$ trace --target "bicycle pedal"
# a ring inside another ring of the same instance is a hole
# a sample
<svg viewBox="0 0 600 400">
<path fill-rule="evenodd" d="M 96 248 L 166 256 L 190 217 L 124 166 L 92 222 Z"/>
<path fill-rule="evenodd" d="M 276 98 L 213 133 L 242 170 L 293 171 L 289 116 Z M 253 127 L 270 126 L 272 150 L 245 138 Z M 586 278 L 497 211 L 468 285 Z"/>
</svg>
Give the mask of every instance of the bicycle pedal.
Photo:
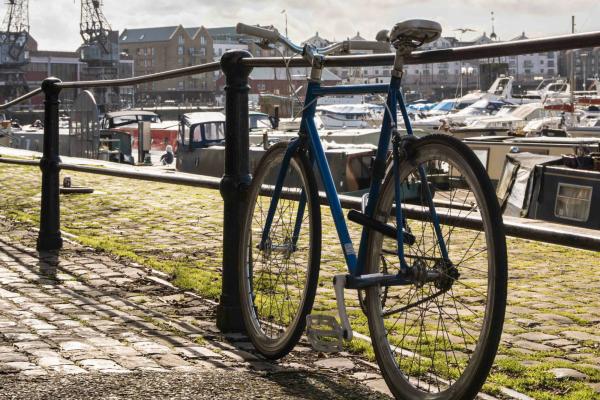
<svg viewBox="0 0 600 400">
<path fill-rule="evenodd" d="M 306 320 L 306 331 L 309 342 L 312 348 L 317 351 L 330 353 L 341 352 L 343 348 L 343 330 L 335 317 L 328 315 L 307 315 Z"/>
</svg>

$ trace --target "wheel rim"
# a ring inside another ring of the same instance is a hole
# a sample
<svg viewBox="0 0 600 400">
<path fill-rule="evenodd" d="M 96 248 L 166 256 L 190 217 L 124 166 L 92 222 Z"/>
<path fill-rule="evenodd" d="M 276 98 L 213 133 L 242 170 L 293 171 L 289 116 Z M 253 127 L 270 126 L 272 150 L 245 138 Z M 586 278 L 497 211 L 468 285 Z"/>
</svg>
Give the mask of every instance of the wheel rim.
<svg viewBox="0 0 600 400">
<path fill-rule="evenodd" d="M 283 152 L 271 159 L 254 179 L 251 197 L 253 205 L 248 215 L 248 224 L 250 228 L 246 233 L 244 280 L 244 291 L 247 295 L 246 303 L 251 319 L 252 328 L 256 334 L 255 338 L 261 341 L 264 347 L 277 348 L 287 343 L 296 332 L 298 324 L 303 325 L 303 310 L 306 305 L 306 301 L 311 262 L 312 230 L 310 207 L 310 195 L 304 212 L 300 234 L 294 246 L 293 234 L 299 205 L 298 197 L 302 189 L 311 192 L 296 156 L 292 158 L 284 182 L 284 195 L 279 199 L 268 241 L 263 248 L 259 248 L 275 182 L 283 156 Z"/>
<path fill-rule="evenodd" d="M 377 337 L 379 345 L 376 352 L 379 359 L 394 370 L 387 378 L 388 383 L 417 398 L 428 392 L 427 398 L 433 398 L 450 387 L 458 387 L 474 375 L 488 346 L 494 290 L 494 257 L 490 218 L 483 200 L 484 196 L 477 184 L 477 178 L 459 154 L 444 147 L 443 153 L 439 146 L 423 147 L 416 156 L 416 163 L 403 163 L 401 169 L 402 193 L 409 198 L 413 213 L 428 213 L 428 208 L 422 197 L 417 168 L 420 164 L 426 168 L 440 217 L 453 216 L 459 221 L 483 215 L 483 229 L 473 230 L 445 225 L 441 226 L 448 249 L 449 257 L 460 276 L 456 277 L 448 265 L 443 263 L 431 220 L 420 221 L 409 218 L 405 227 L 417 239 L 414 246 L 405 246 L 406 262 L 417 271 L 440 271 L 445 280 L 415 283 L 409 286 L 389 287 L 384 290 L 372 288 L 367 291 L 367 302 L 370 314 L 376 313 L 384 318 L 369 318 L 369 322 Z M 396 252 L 397 246 L 394 240 L 374 234 L 372 251 L 368 268 L 370 272 L 377 272 L 384 264 L 389 273 L 397 273 L 399 264 Z M 393 185 L 389 184 L 380 198 L 377 218 L 396 226 L 393 210 Z M 385 301 L 381 300 L 385 292 Z"/>
</svg>

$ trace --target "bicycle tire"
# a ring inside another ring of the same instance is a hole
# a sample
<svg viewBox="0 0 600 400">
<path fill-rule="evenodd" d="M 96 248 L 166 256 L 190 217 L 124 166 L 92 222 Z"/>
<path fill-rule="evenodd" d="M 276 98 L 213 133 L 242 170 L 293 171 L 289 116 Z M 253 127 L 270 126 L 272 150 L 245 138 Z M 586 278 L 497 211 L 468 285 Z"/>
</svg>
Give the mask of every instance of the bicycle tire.
<svg viewBox="0 0 600 400">
<path fill-rule="evenodd" d="M 404 246 L 408 258 L 415 269 L 438 268 L 445 281 L 413 284 L 409 286 L 388 287 L 383 291 L 378 286 L 366 289 L 366 302 L 368 322 L 376 358 L 386 383 L 396 398 L 411 400 L 431 399 L 462 400 L 474 398 L 482 387 L 491 369 L 500 341 L 506 304 L 507 280 L 507 266 L 506 245 L 501 213 L 493 187 L 485 170 L 473 151 L 460 141 L 448 135 L 434 134 L 417 141 L 411 146 L 408 158 L 400 163 L 400 182 L 406 201 L 413 211 L 413 217 L 405 214 L 403 228 L 414 234 L 418 242 L 411 246 Z M 460 249 L 477 248 L 478 253 L 468 260 L 466 252 L 455 266 L 459 276 L 444 262 L 437 260 L 424 250 L 431 249 L 428 237 L 432 237 L 434 257 L 436 253 L 435 232 L 429 232 L 424 221 L 417 221 L 414 213 L 420 208 L 429 211 L 423 200 L 423 186 L 415 177 L 419 164 L 436 172 L 448 169 L 447 181 L 431 173 L 427 183 L 436 190 L 433 199 L 443 206 L 435 206 L 441 216 L 460 216 L 464 209 L 465 221 L 478 213 L 483 229 L 476 234 L 467 228 L 446 225 L 442 227 L 450 258 L 455 261 Z M 365 272 L 372 273 L 379 272 L 380 259 L 391 252 L 385 247 L 396 240 L 384 238 L 378 232 L 369 232 Z M 391 166 L 387 171 L 375 209 L 375 218 L 382 221 L 396 220 L 391 214 L 394 201 L 394 178 Z M 464 198 L 462 207 L 452 208 L 452 200 Z M 396 312 L 405 314 L 394 322 L 390 317 L 396 318 Z M 455 231 L 459 238 L 458 243 L 451 237 Z M 394 268 L 398 268 L 398 257 L 394 254 L 395 260 Z M 473 242 L 467 247 L 469 237 L 474 236 Z M 411 188 L 412 184 L 414 198 L 410 201 Z M 440 339 L 440 325 L 445 332 Z M 449 307 L 443 302 L 447 297 L 450 303 Z M 464 184 L 471 190 L 465 193 Z M 479 277 L 487 272 L 487 279 Z M 396 299 L 401 306 L 394 307 Z M 390 269 L 389 261 L 384 268 Z"/>
<path fill-rule="evenodd" d="M 270 359 L 278 359 L 289 353 L 299 340 L 305 328 L 307 314 L 311 311 L 317 289 L 321 248 L 321 216 L 316 179 L 311 165 L 304 151 L 297 151 L 291 158 L 284 186 L 292 196 L 282 196 L 279 200 L 270 236 L 274 238 L 267 248 L 261 250 L 256 245 L 262 234 L 265 216 L 271 197 L 264 194 L 265 188 L 272 187 L 289 144 L 281 142 L 272 146 L 263 156 L 256 169 L 248 193 L 248 202 L 244 224 L 239 279 L 240 294 L 243 318 L 247 333 L 256 349 L 264 356 Z M 290 243 L 291 226 L 283 226 L 286 221 L 294 224 L 299 202 L 294 200 L 292 191 L 298 194 L 301 186 L 305 191 L 307 200 L 300 235 L 292 253 Z M 282 214 L 291 209 L 289 216 Z M 297 282 L 289 282 L 296 277 Z M 283 303 L 288 304 L 285 311 Z M 282 282 L 286 285 L 283 289 Z"/>
</svg>

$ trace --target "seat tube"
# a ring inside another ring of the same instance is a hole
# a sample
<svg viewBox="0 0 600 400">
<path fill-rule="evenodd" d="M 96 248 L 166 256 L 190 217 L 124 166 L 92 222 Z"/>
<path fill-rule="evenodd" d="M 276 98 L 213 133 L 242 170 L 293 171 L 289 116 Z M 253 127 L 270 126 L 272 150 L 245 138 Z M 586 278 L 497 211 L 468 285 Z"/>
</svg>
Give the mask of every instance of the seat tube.
<svg viewBox="0 0 600 400">
<path fill-rule="evenodd" d="M 380 193 L 381 185 L 385 176 L 388 151 L 391 139 L 393 129 L 397 126 L 397 107 L 399 90 L 401 79 L 396 76 L 391 76 L 386 102 L 387 106 L 385 110 L 375 159 L 373 163 L 371 184 L 369 189 L 367 206 L 364 211 L 367 216 L 371 218 L 373 217 L 376 201 Z M 359 249 L 358 268 L 357 274 L 360 275 L 364 272 L 364 267 L 366 260 L 366 250 L 368 235 L 368 228 L 364 227 L 362 231 L 361 240 Z"/>
<path fill-rule="evenodd" d="M 433 223 L 436 236 L 442 257 L 447 261 L 449 260 L 449 256 L 441 228 L 439 217 L 437 214 L 433 200 L 432 194 L 429 186 L 425 169 L 422 165 L 418 165 L 418 170 L 422 186 L 423 193 L 425 196 Z M 404 121 L 406 130 L 408 135 L 413 135 L 412 127 L 403 96 L 400 90 L 397 95 L 400 110 Z M 399 183 L 399 177 L 397 177 L 397 186 Z M 400 261 L 402 262 L 403 255 Z"/>
</svg>

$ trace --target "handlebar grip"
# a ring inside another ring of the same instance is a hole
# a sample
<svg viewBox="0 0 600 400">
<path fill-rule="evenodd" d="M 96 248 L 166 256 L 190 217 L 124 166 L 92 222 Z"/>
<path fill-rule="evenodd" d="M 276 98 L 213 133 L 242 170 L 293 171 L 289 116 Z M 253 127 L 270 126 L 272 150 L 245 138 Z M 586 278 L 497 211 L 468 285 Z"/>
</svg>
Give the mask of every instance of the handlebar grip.
<svg viewBox="0 0 600 400">
<path fill-rule="evenodd" d="M 277 29 L 270 29 L 262 28 L 257 26 L 253 26 L 241 23 L 238 23 L 236 27 L 236 32 L 239 34 L 244 34 L 264 39 L 269 41 L 273 43 L 276 43 L 280 37 L 280 35 Z"/>
<path fill-rule="evenodd" d="M 364 40 L 350 40 L 349 43 L 349 49 L 352 50 L 375 51 L 386 52 L 390 52 L 391 48 L 389 42 L 370 41 Z"/>
</svg>

